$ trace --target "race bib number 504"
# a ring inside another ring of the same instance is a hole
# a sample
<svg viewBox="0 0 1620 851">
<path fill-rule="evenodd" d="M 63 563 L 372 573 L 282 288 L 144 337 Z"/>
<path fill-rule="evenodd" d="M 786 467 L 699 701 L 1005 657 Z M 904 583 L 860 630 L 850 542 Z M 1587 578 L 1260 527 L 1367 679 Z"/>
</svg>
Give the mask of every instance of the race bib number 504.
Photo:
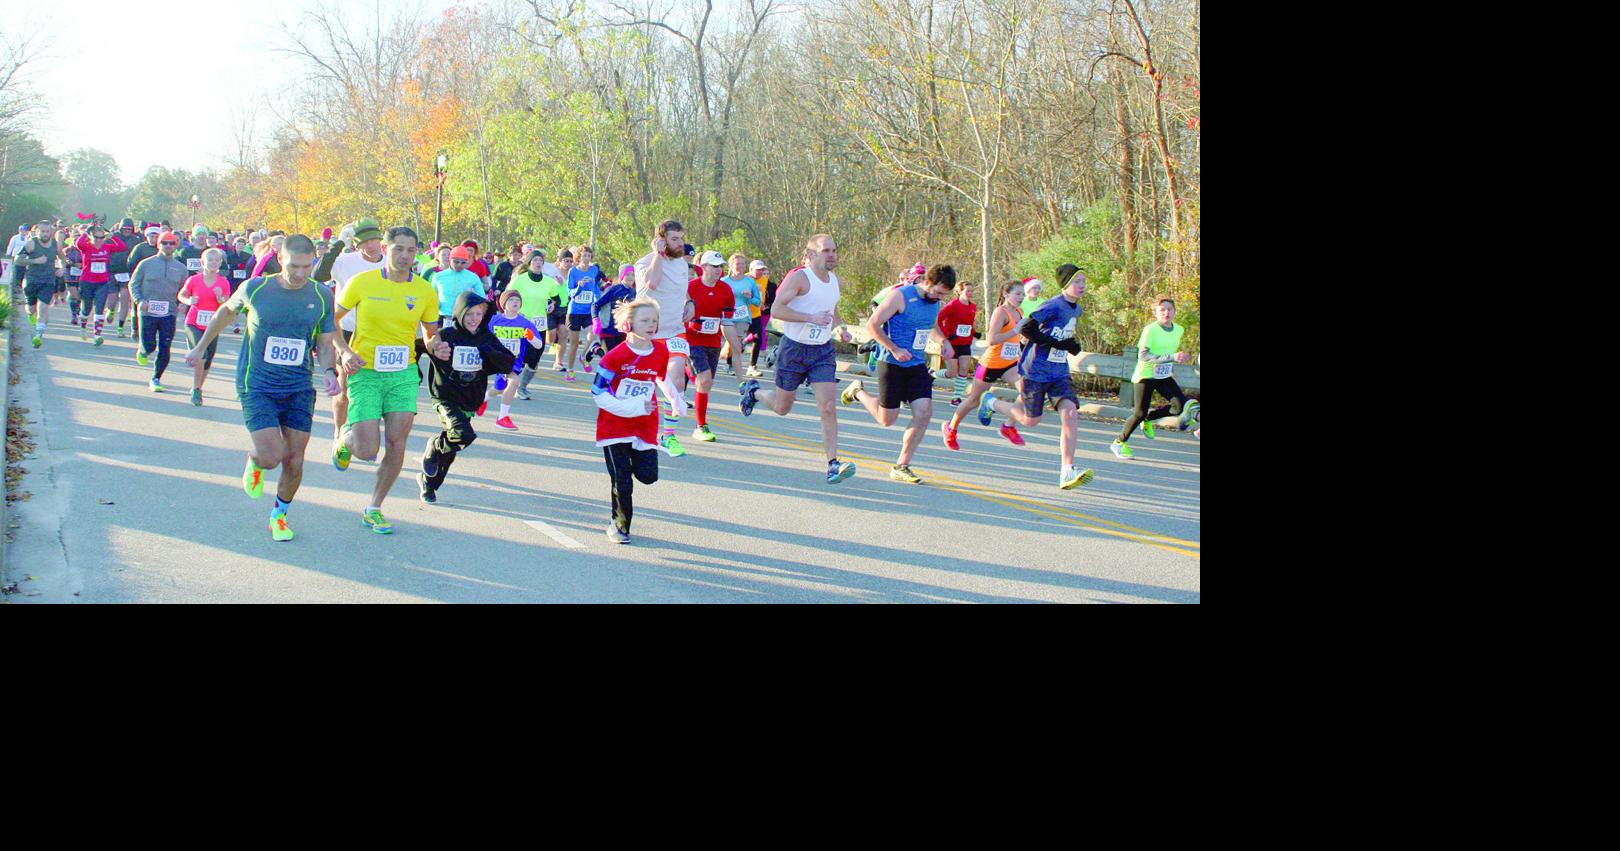
<svg viewBox="0 0 1620 851">
<path fill-rule="evenodd" d="M 404 370 L 410 359 L 410 346 L 380 346 L 375 349 L 373 369 L 377 372 L 386 373 Z"/>
</svg>

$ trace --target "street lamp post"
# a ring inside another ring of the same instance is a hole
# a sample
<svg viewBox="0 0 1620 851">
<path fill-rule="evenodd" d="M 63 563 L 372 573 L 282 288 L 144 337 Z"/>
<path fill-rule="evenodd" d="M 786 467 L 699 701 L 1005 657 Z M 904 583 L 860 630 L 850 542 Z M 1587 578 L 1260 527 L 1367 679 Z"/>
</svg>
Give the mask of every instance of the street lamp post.
<svg viewBox="0 0 1620 851">
<path fill-rule="evenodd" d="M 437 191 L 434 242 L 439 242 L 441 235 L 443 187 L 447 176 L 448 162 L 448 154 L 442 148 L 435 160 L 435 176 L 437 184 Z"/>
<path fill-rule="evenodd" d="M 195 228 L 197 212 L 200 208 L 200 199 L 197 194 L 193 194 L 190 199 L 188 205 L 192 210 L 192 227 Z"/>
</svg>

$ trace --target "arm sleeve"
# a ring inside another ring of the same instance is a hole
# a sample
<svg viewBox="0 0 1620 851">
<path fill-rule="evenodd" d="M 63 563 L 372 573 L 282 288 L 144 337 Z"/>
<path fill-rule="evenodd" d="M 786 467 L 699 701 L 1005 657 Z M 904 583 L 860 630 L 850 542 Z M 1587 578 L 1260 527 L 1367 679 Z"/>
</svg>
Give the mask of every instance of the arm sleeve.
<svg viewBox="0 0 1620 851">
<path fill-rule="evenodd" d="M 593 393 L 593 399 L 598 408 L 620 417 L 628 419 L 644 416 L 644 405 L 637 399 L 621 399 L 607 392 Z"/>
<path fill-rule="evenodd" d="M 1018 332 L 1033 344 L 1063 349 L 1062 342 L 1045 333 L 1041 328 L 1039 320 L 1032 315 L 1025 318 Z"/>
<path fill-rule="evenodd" d="M 108 240 L 111 245 L 111 251 L 118 252 L 122 252 L 128 250 L 129 246 L 126 245 L 119 236 L 114 235 L 110 235 Z"/>
<path fill-rule="evenodd" d="M 316 281 L 324 283 L 331 281 L 331 271 L 337 259 L 341 254 L 344 248 L 344 241 L 338 240 L 332 244 L 315 271 L 312 276 Z"/>
<path fill-rule="evenodd" d="M 147 269 L 151 268 L 151 264 L 144 261 L 136 267 L 133 273 L 129 284 L 131 296 L 135 302 L 139 302 L 143 300 L 143 288 L 145 273 Z"/>
<path fill-rule="evenodd" d="M 480 338 L 480 353 L 484 368 L 484 373 L 491 376 L 511 373 L 516 363 L 516 356 L 502 345 L 500 340 L 491 333 L 486 331 Z"/>
</svg>

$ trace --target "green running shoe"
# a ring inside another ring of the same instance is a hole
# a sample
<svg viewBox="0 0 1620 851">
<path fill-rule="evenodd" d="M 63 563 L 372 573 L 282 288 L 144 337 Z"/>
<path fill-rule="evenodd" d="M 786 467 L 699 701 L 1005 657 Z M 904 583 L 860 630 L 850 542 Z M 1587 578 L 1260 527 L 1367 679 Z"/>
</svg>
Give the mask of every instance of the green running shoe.
<svg viewBox="0 0 1620 851">
<path fill-rule="evenodd" d="M 1093 472 L 1089 469 L 1080 470 L 1070 465 L 1060 479 L 1060 489 L 1067 490 L 1089 483 L 1093 478 Z"/>
<path fill-rule="evenodd" d="M 380 510 L 368 510 L 362 513 L 362 523 L 371 529 L 374 533 L 383 535 L 392 534 L 393 528 L 384 518 Z"/>
<path fill-rule="evenodd" d="M 693 437 L 704 442 L 715 442 L 717 438 L 712 432 L 707 425 L 701 425 L 693 431 Z"/>
<path fill-rule="evenodd" d="M 1185 431 L 1192 427 L 1188 424 L 1201 420 L 1200 412 L 1201 404 L 1196 400 L 1191 400 L 1185 406 L 1180 416 L 1179 421 L 1181 430 Z"/>
<path fill-rule="evenodd" d="M 159 393 L 163 392 L 164 388 L 156 379 L 149 381 L 149 390 L 154 393 Z"/>
<path fill-rule="evenodd" d="M 137 348 L 135 355 L 135 359 L 138 365 L 143 367 L 148 366 L 150 362 L 149 359 L 143 350 Z"/>
<path fill-rule="evenodd" d="M 1143 420 L 1140 429 L 1144 438 L 1151 440 L 1156 439 L 1156 435 L 1153 423 L 1149 420 Z"/>
<path fill-rule="evenodd" d="M 94 336 L 93 345 L 99 347 L 103 345 L 105 341 L 102 335 L 98 333 Z"/>
<path fill-rule="evenodd" d="M 269 528 L 273 541 L 280 542 L 292 541 L 295 535 L 288 525 L 284 514 L 272 517 L 269 523 Z"/>
<path fill-rule="evenodd" d="M 332 461 L 335 468 L 339 471 L 346 471 L 350 466 L 352 454 L 344 441 L 348 432 L 346 428 L 336 442 L 332 454 Z"/>
<path fill-rule="evenodd" d="M 660 444 L 673 457 L 681 457 L 686 455 L 687 453 L 673 434 L 666 434 Z"/>
<path fill-rule="evenodd" d="M 32 345 L 35 349 L 42 347 L 42 339 L 40 335 L 36 333 L 32 338 Z"/>
<path fill-rule="evenodd" d="M 893 480 L 914 484 L 922 484 L 922 479 L 913 472 L 908 465 L 895 465 L 891 468 L 890 477 Z"/>
<path fill-rule="evenodd" d="M 852 379 L 848 385 L 844 388 L 840 395 L 840 403 L 843 405 L 848 405 L 855 401 L 857 392 L 864 389 L 861 381 L 857 379 Z"/>
<path fill-rule="evenodd" d="M 242 479 L 244 490 L 250 498 L 257 499 L 261 497 L 263 492 L 263 470 L 254 463 L 250 455 L 247 460 Z"/>
<path fill-rule="evenodd" d="M 199 407 L 203 405 L 203 398 L 200 389 L 196 389 L 194 388 L 191 394 L 191 404 Z"/>
<path fill-rule="evenodd" d="M 1134 453 L 1126 444 L 1116 439 L 1110 446 L 1112 453 L 1117 457 L 1126 460 L 1134 460 Z"/>
</svg>

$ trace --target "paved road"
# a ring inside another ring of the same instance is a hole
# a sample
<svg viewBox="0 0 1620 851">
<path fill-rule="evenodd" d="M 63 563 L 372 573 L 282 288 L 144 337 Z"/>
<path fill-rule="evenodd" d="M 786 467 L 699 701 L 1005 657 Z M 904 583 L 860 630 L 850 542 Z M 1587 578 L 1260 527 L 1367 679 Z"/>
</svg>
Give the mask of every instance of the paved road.
<svg viewBox="0 0 1620 851">
<path fill-rule="evenodd" d="M 101 349 L 82 342 L 58 309 L 43 350 L 24 349 L 13 403 L 27 407 L 40 448 L 22 485 L 34 497 L 14 507 L 21 524 L 10 550 L 8 573 L 22 585 L 12 602 L 816 602 L 1200 602 L 1200 443 L 1187 434 L 1135 441 L 1137 461 L 1121 462 L 1106 451 L 1117 425 L 1082 421 L 1080 462 L 1096 470 L 1096 481 L 1072 492 L 1057 490 L 1057 428 L 1043 424 L 1017 449 L 971 419 L 961 433 L 961 453 L 944 449 L 935 423 L 913 466 L 927 484 L 913 487 L 886 478 L 902 431 L 880 428 L 854 406 L 840 410 L 841 455 L 860 464 L 858 476 L 837 486 L 825 485 L 817 419 L 807 398 L 785 419 L 764 411 L 746 420 L 737 412 L 734 379 L 720 378 L 711 411 L 714 445 L 682 438 L 691 455 L 661 461 L 661 482 L 637 489 L 633 545 L 606 542 L 608 486 L 586 383 L 566 384 L 553 372 L 536 381 L 533 401 L 514 404 L 518 433 L 500 432 L 489 415 L 476 421 L 479 441 L 458 460 L 436 506 L 419 503 L 414 480 L 423 446 L 439 430 L 424 388 L 405 470 L 384 508 L 397 533 L 378 537 L 360 525 L 376 467 L 358 461 L 344 474 L 330 466 L 331 412 L 320 397 L 305 479 L 290 516 L 297 540 L 273 544 L 265 529 L 271 499 L 249 500 L 239 486 L 247 439 L 231 383 L 240 336 L 224 339 L 201 409 L 189 405 L 183 362 L 165 376 L 174 392 L 149 394 L 131 341 L 110 337 Z"/>
</svg>

